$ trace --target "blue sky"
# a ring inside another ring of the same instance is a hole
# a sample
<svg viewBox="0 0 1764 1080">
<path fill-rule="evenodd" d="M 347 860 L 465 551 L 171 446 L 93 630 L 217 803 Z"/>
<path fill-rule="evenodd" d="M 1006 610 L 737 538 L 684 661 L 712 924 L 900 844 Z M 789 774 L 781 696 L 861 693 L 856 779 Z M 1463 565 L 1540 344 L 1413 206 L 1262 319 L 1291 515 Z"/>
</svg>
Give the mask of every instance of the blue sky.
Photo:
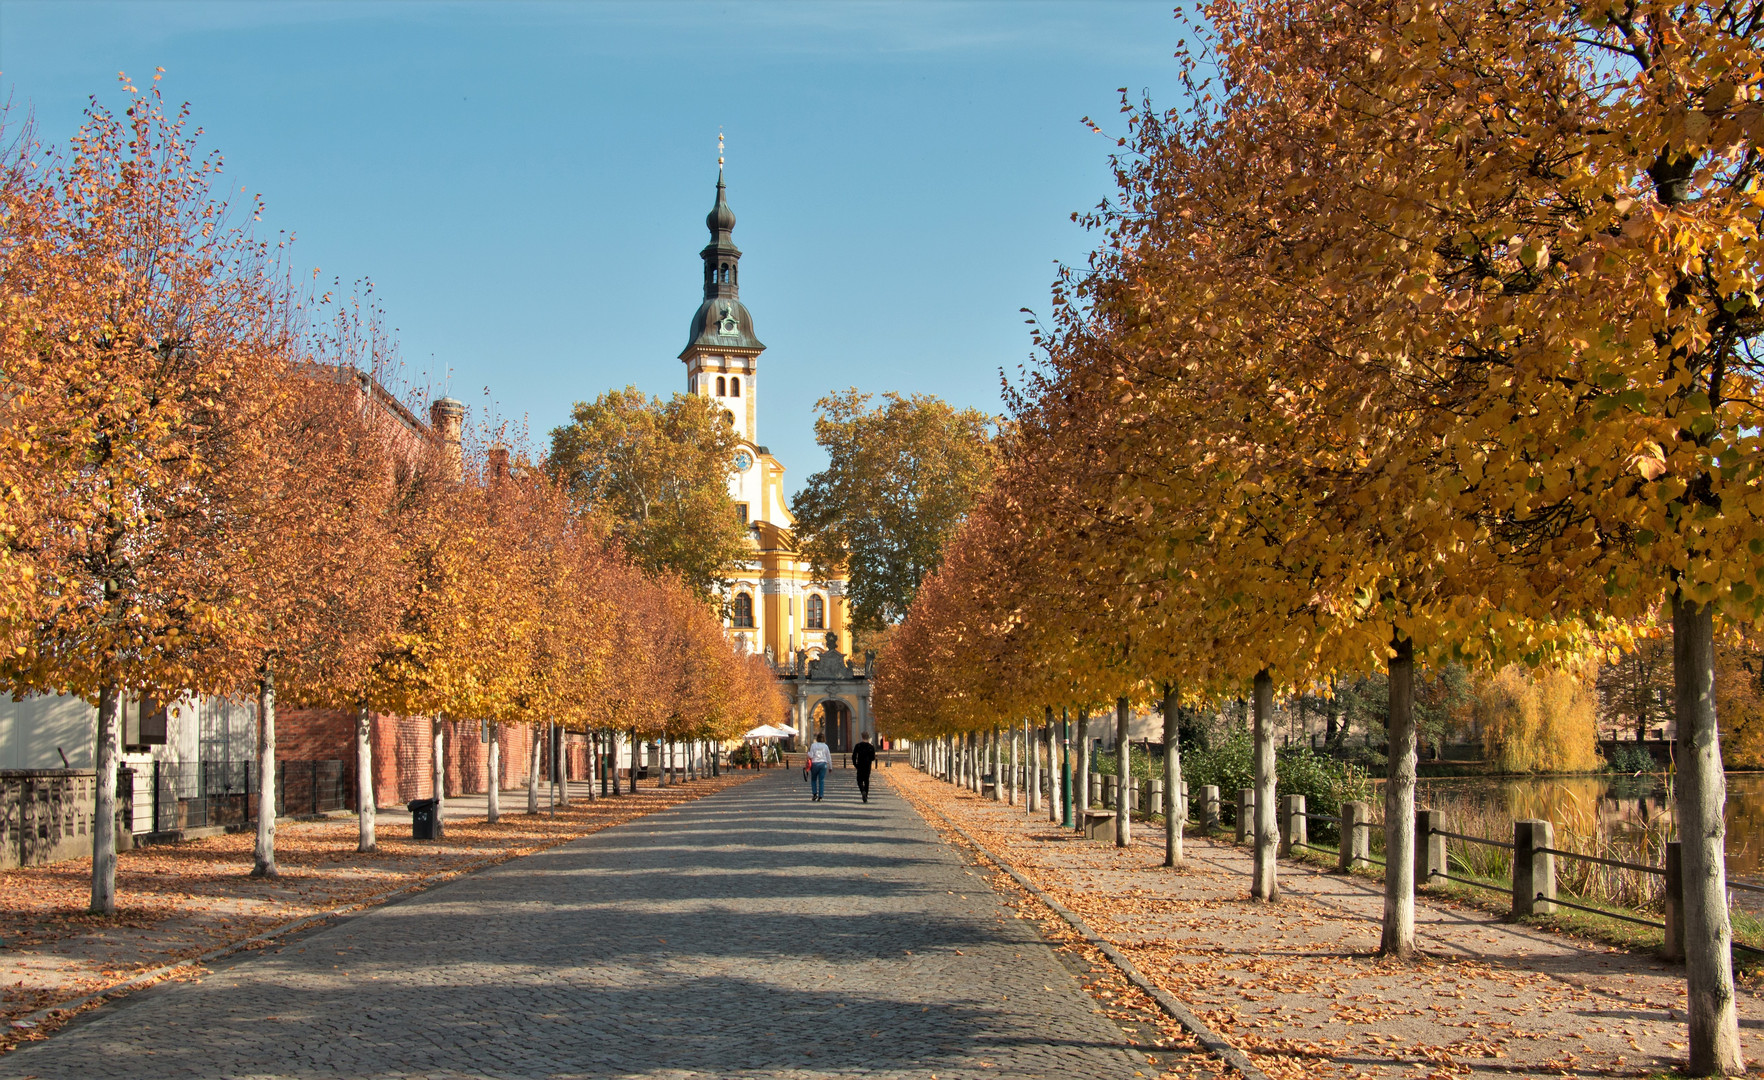
<svg viewBox="0 0 1764 1080">
<path fill-rule="evenodd" d="M 1167 3 L 459 3 L 46 3 L 0 0 L 0 86 L 57 144 L 75 129 L 89 96 L 117 105 L 119 70 L 143 85 L 162 66 L 167 97 L 189 103 L 234 184 L 266 198 L 265 230 L 295 233 L 294 263 L 345 280 L 372 277 L 415 381 L 444 383 L 471 408 L 525 422 L 537 444 L 576 401 L 628 383 L 662 395 L 682 388 L 686 326 L 698 302 L 705 215 L 713 201 L 717 129 L 727 132 L 729 194 L 743 256 L 742 295 L 768 348 L 759 366 L 759 436 L 786 465 L 792 490 L 825 462 L 812 437 L 813 402 L 831 390 L 922 392 L 997 411 L 999 368 L 1015 371 L 1032 353 L 1021 307 L 1045 313 L 1056 261 L 1080 262 L 1094 241 L 1068 219 L 1109 194 L 1108 139 L 1079 123 L 1088 114 L 1115 133 L 1119 86 L 1170 100 L 1178 31 Z"/>
</svg>

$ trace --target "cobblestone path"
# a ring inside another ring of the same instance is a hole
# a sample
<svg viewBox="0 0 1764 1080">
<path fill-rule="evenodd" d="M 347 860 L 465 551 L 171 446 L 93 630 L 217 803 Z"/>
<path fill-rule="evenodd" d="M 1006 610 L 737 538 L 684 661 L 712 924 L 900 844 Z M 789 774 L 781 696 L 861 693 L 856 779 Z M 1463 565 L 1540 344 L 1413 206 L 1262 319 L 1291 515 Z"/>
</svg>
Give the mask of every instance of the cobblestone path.
<svg viewBox="0 0 1764 1080">
<path fill-rule="evenodd" d="M 106 1006 L 50 1038 L 0 1058 L 0 1077 L 89 1080 L 111 1077 L 899 1077 L 1133 1077 L 1136 1067 L 1118 1029 L 1100 1014 L 1029 924 L 1012 918 L 981 879 L 882 782 L 861 805 L 850 772 L 834 770 L 825 802 L 811 805 L 798 772 L 776 774 L 469 877 L 262 953 L 223 963 L 199 982 L 162 986 Z"/>
</svg>

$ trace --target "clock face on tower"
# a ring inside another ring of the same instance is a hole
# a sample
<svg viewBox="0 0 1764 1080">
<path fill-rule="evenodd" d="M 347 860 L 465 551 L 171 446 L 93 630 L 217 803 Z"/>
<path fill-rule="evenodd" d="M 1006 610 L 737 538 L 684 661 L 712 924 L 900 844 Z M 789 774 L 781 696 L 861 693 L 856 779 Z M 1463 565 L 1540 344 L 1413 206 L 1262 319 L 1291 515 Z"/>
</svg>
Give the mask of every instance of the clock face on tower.
<svg viewBox="0 0 1764 1080">
<path fill-rule="evenodd" d="M 734 465 L 737 471 L 744 472 L 748 470 L 753 464 L 754 458 L 744 449 L 737 452 L 734 458 Z"/>
</svg>

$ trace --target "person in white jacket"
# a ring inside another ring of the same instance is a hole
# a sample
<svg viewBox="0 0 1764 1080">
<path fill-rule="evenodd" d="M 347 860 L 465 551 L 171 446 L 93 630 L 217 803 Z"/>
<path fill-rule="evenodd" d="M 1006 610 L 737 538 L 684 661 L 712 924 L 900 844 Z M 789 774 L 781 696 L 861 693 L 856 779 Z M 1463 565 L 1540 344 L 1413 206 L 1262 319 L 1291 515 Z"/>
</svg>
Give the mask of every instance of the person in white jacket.
<svg viewBox="0 0 1764 1080">
<path fill-rule="evenodd" d="M 824 793 L 825 778 L 831 762 L 831 753 L 822 733 L 817 732 L 808 752 L 811 774 L 811 789 L 812 801 L 822 801 Z"/>
</svg>

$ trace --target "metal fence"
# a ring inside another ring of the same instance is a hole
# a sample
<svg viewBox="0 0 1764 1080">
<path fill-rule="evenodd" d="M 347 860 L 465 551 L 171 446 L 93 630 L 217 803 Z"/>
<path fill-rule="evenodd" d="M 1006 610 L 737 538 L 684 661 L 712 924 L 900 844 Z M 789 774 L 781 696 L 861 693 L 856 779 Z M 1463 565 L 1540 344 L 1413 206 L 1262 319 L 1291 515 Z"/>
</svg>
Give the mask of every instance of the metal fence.
<svg viewBox="0 0 1764 1080">
<path fill-rule="evenodd" d="M 257 762 L 241 761 L 155 762 L 135 769 L 134 831 L 138 833 L 161 833 L 203 828 L 241 825 L 256 820 L 262 777 Z M 315 814 L 355 807 L 353 777 L 340 760 L 282 761 L 277 762 L 276 811 L 278 816 Z"/>
</svg>

